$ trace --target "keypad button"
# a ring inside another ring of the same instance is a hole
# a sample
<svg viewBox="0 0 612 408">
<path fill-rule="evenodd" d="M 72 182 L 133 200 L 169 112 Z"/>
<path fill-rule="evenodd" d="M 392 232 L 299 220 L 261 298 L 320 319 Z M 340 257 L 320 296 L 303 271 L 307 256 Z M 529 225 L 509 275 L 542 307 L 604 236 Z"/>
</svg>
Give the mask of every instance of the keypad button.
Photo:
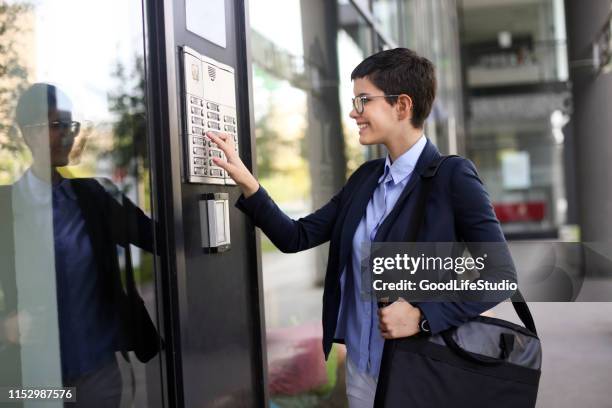
<svg viewBox="0 0 612 408">
<path fill-rule="evenodd" d="M 219 112 L 219 105 L 211 102 L 207 102 L 206 105 L 207 109 L 213 110 L 214 111 Z"/>
<path fill-rule="evenodd" d="M 193 149 L 193 153 L 196 155 L 201 156 L 205 156 L 206 150 L 202 148 L 194 147 Z"/>
</svg>

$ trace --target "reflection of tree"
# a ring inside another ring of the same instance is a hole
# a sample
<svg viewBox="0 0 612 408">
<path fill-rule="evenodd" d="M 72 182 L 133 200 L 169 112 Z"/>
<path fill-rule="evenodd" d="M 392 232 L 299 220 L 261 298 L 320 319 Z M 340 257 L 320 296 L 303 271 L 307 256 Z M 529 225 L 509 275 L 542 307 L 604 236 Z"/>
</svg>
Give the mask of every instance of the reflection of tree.
<svg viewBox="0 0 612 408">
<path fill-rule="evenodd" d="M 28 86 L 28 71 L 25 65 L 23 32 L 33 28 L 23 24 L 23 18 L 33 7 L 28 4 L 9 4 L 0 1 L 0 146 L 2 150 L 0 157 L 0 182 L 8 182 L 17 164 L 14 157 L 25 157 L 27 150 L 14 125 L 14 109 L 19 96 Z"/>
<path fill-rule="evenodd" d="M 143 174 L 143 169 L 148 167 L 148 158 L 146 134 L 145 99 L 145 83 L 144 60 L 140 55 L 134 59 L 134 65 L 131 72 L 127 72 L 126 68 L 121 62 L 117 63 L 113 76 L 117 82 L 117 88 L 108 94 L 109 110 L 116 115 L 117 119 L 113 124 L 113 147 L 112 151 L 105 152 L 104 155 L 110 156 L 116 169 L 121 177 L 129 174 L 137 178 L 139 174 Z"/>
<path fill-rule="evenodd" d="M 281 172 L 285 169 L 281 167 L 280 168 L 278 158 L 283 149 L 292 146 L 291 141 L 284 139 L 274 127 L 274 120 L 278 115 L 275 108 L 272 104 L 269 111 L 256 122 L 257 152 L 257 160 L 258 176 L 261 178 L 267 178 L 278 172 Z"/>
</svg>

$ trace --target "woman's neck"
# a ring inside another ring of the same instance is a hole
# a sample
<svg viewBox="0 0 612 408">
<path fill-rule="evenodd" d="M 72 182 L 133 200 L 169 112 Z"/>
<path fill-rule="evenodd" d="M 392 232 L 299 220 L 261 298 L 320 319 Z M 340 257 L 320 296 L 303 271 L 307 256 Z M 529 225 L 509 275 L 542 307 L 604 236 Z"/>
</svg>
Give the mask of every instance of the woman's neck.
<svg viewBox="0 0 612 408">
<path fill-rule="evenodd" d="M 402 136 L 394 138 L 387 143 L 385 145 L 389 153 L 390 159 L 394 161 L 408 150 L 413 147 L 423 134 L 423 129 L 414 129 L 409 130 L 407 135 L 405 132 Z"/>
</svg>

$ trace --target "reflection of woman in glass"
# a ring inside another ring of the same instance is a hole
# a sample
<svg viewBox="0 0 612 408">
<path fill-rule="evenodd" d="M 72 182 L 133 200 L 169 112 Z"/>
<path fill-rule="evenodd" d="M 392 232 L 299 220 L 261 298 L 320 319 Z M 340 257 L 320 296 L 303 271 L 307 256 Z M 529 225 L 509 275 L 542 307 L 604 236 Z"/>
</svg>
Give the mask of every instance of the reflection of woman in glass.
<svg viewBox="0 0 612 408">
<path fill-rule="evenodd" d="M 122 284 L 116 245 L 127 246 L 131 243 L 152 252 L 152 224 L 142 211 L 124 197 L 120 204 L 95 179 L 65 179 L 56 168 L 67 165 L 81 125 L 72 119 L 72 106 L 67 96 L 54 86 L 40 83 L 32 86 L 20 96 L 16 113 L 16 120 L 33 158 L 32 166 L 11 189 L 15 236 L 15 251 L 14 274 L 4 273 L 0 276 L 7 303 L 5 309 L 9 311 L 4 320 L 4 341 L 19 344 L 23 383 L 32 386 L 48 385 L 57 375 L 52 372 L 53 361 L 37 375 L 29 365 L 45 366 L 33 356 L 48 360 L 57 359 L 59 345 L 62 385 L 77 388 L 77 406 L 119 406 L 123 384 L 114 352 L 136 350 L 139 358 L 147 361 L 156 354 L 158 337 L 148 329 L 149 339 L 139 338 L 142 323 L 150 329 L 151 323 L 143 307 L 136 310 L 131 306 L 142 304 L 134 290 L 128 290 L 127 298 Z M 53 266 L 43 268 L 36 262 L 29 262 L 28 257 Z M 16 370 L 20 368 L 11 366 L 3 369 Z"/>
</svg>

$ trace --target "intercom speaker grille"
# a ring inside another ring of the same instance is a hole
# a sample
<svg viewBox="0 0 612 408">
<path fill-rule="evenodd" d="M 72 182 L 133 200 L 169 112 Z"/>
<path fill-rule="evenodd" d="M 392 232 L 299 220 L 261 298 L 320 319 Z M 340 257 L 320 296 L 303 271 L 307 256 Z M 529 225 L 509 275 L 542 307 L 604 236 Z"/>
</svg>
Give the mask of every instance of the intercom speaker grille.
<svg viewBox="0 0 612 408">
<path fill-rule="evenodd" d="M 211 81 L 215 81 L 216 77 L 216 71 L 215 67 L 209 65 L 208 68 L 208 73 L 211 80 Z"/>
</svg>

